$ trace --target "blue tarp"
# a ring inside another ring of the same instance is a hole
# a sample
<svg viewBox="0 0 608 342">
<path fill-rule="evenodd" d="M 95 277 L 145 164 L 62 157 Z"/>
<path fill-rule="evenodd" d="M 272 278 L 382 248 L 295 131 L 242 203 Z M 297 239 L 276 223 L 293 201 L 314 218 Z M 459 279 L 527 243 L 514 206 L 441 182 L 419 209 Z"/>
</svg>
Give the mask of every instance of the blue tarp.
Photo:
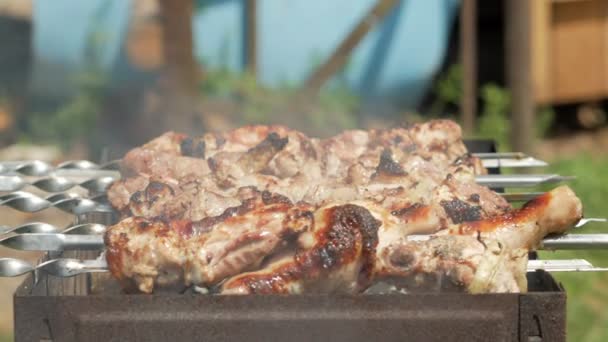
<svg viewBox="0 0 608 342">
<path fill-rule="evenodd" d="M 445 53 L 450 28 L 456 14 L 458 0 L 403 0 L 396 9 L 360 43 L 344 69 L 332 82 L 341 82 L 368 99 L 392 100 L 413 107 L 418 103 L 440 65 Z M 314 67 L 325 59 L 377 0 L 258 0 L 258 76 L 262 84 L 273 86 L 288 85 L 296 86 L 306 78 Z M 114 73 L 117 65 L 123 63 L 121 49 L 126 38 L 132 3 L 128 0 L 55 0 L 34 2 L 34 48 L 36 59 L 33 82 L 34 89 L 48 93 L 69 91 L 69 75 L 89 62 L 86 56 L 92 37 L 98 44 L 96 63 Z M 244 61 L 245 0 L 206 0 L 200 1 L 193 19 L 195 54 L 208 68 L 224 67 L 236 72 L 243 71 Z"/>
</svg>

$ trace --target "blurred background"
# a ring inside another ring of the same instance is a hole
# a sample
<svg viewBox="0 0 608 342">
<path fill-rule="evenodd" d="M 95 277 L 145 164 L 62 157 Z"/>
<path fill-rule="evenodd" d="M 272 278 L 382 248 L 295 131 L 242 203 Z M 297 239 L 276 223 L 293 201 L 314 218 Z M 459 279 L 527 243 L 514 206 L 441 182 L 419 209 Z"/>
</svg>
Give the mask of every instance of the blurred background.
<svg viewBox="0 0 608 342">
<path fill-rule="evenodd" d="M 468 138 L 495 138 L 501 151 L 525 151 L 550 162 L 549 172 L 578 176 L 571 184 L 582 199 L 588 216 L 608 216 L 608 135 L 606 108 L 608 93 L 608 0 L 515 0 L 493 1 L 457 0 L 125 0 L 0 0 L 0 160 L 39 159 L 51 162 L 73 159 L 88 159 L 99 162 L 121 157 L 126 150 L 168 130 L 197 134 L 212 130 L 224 130 L 252 123 L 281 123 L 317 136 L 327 136 L 348 128 L 386 127 L 441 117 L 451 118 L 462 124 Z M 608 274 L 557 274 L 568 292 L 568 338 L 573 341 L 608 341 Z M 22 279 L 0 278 L 0 340 L 12 340 L 12 293 Z M 65 225 L 63 215 L 51 209 L 31 215 L 0 207 L 1 223 L 13 226 L 34 220 Z M 585 258 L 600 266 L 608 266 L 608 252 L 579 251 L 544 254 L 552 258 Z M 15 256 L 35 261 L 36 253 L 20 253 L 0 247 L 0 257 Z M 583 229 L 588 232 L 606 230 L 605 226 L 589 224 Z"/>
</svg>

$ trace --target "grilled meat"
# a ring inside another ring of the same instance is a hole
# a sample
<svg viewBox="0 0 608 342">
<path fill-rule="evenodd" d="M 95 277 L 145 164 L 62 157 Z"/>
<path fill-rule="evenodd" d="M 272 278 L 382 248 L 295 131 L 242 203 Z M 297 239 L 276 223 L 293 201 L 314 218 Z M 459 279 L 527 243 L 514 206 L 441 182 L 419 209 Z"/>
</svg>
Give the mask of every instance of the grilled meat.
<svg viewBox="0 0 608 342">
<path fill-rule="evenodd" d="M 317 210 L 306 204 L 293 205 L 286 197 L 265 192 L 248 200 L 241 206 L 230 208 L 221 215 L 207 218 L 197 222 L 147 220 L 140 218 L 129 218 L 110 228 L 106 235 L 107 257 L 111 272 L 124 284 L 134 285 L 140 291 L 148 293 L 158 287 L 183 288 L 191 285 L 212 286 L 232 277 L 221 286 L 221 293 L 232 294 L 258 293 L 361 292 L 377 279 L 394 283 L 409 290 L 421 288 L 429 289 L 428 283 L 476 292 L 512 292 L 525 291 L 525 256 L 529 248 L 536 245 L 548 233 L 559 232 L 580 218 L 580 203 L 568 188 L 561 187 L 529 203 L 521 209 L 484 220 L 462 223 L 439 233 L 427 241 L 407 241 L 407 236 L 439 223 L 432 215 L 416 215 L 405 221 L 372 201 L 361 201 L 345 204 L 331 204 Z M 572 209 L 556 215 L 552 212 L 557 203 Z M 472 227 L 484 227 L 479 233 L 473 233 Z"/>
<path fill-rule="evenodd" d="M 523 248 L 517 249 L 512 249 L 494 240 L 480 240 L 473 236 L 443 235 L 424 242 L 400 242 L 392 244 L 381 250 L 377 263 L 376 279 L 382 282 L 391 284 L 397 288 L 408 292 L 459 291 L 465 290 L 471 293 L 506 292 L 526 292 L 527 288 L 526 276 L 528 250 Z"/>
<path fill-rule="evenodd" d="M 487 239 L 492 239 L 512 248 L 522 248 L 531 249 L 537 247 L 544 237 L 551 234 L 562 234 L 575 225 L 582 217 L 582 204 L 580 200 L 568 186 L 560 186 L 528 202 L 520 209 L 501 216 L 492 217 L 486 220 L 467 222 L 460 225 L 451 227 L 439 234 L 464 235 L 472 235 Z"/>
<path fill-rule="evenodd" d="M 135 288 L 144 293 L 150 293 L 156 288 L 183 288 L 193 284 L 203 286 L 210 286 L 228 277 L 257 266 L 267 256 L 284 246 L 299 233 L 312 227 L 312 215 L 311 208 L 305 204 L 293 205 L 286 198 L 268 193 L 261 193 L 244 201 L 242 205 L 229 208 L 220 215 L 206 218 L 196 222 L 181 220 L 163 221 L 159 219 L 127 218 L 111 228 L 105 235 L 105 242 L 108 247 L 106 254 L 110 271 L 118 279 L 129 289 Z"/>
<path fill-rule="evenodd" d="M 527 291 L 525 278 L 527 254 L 546 234 L 563 233 L 583 216 L 580 201 L 568 187 L 560 187 L 513 211 L 501 195 L 475 183 L 475 175 L 486 173 L 478 159 L 466 153 L 458 125 L 448 121 L 433 121 L 429 123 L 388 130 L 348 131 L 328 139 L 312 139 L 299 132 L 280 126 L 251 126 L 224 133 L 207 134 L 196 138 L 170 132 L 130 152 L 123 160 L 123 178 L 109 189 L 108 198 L 126 218 L 106 231 L 107 258 L 110 271 L 127 290 L 148 293 L 162 289 L 180 291 L 192 285 L 208 287 L 223 294 L 278 293 L 361 293 L 376 281 L 387 282 L 407 291 L 454 289 L 474 293 Z M 433 234 L 424 241 L 407 239 L 411 234 Z"/>
<path fill-rule="evenodd" d="M 301 234 L 298 240 L 298 248 L 293 256 L 282 258 L 272 263 L 262 270 L 239 275 L 227 281 L 222 287 L 223 294 L 321 293 L 344 292 L 348 293 L 359 292 L 371 284 L 376 247 L 378 240 L 378 227 L 382 224 L 363 207 L 348 204 L 319 209 L 314 216 L 314 228 Z"/>
<path fill-rule="evenodd" d="M 435 182 L 441 182 L 449 172 L 479 174 L 485 172 L 479 159 L 467 155 L 458 126 L 448 121 L 435 121 L 425 124 L 415 125 L 408 129 L 400 128 L 390 130 L 348 131 L 327 140 L 310 139 L 301 133 L 278 126 L 250 126 L 224 134 L 207 134 L 199 138 L 192 138 L 174 133 L 168 133 L 128 153 L 123 160 L 123 179 L 115 183 L 108 191 L 108 199 L 119 211 L 125 212 L 132 196 L 139 191 L 143 191 L 150 181 L 166 183 L 179 193 L 179 184 L 187 183 L 194 177 L 207 189 L 215 193 L 219 190 L 231 190 L 245 186 L 255 186 L 259 189 L 281 193 L 295 201 L 301 200 L 306 194 L 329 184 L 366 185 L 373 176 L 378 176 L 378 166 L 383 166 L 382 171 L 390 172 L 388 160 L 401 167 L 403 175 L 409 172 L 416 174 L 409 177 L 415 183 L 417 178 L 424 178 L 425 165 L 433 165 L 435 172 Z M 439 132 L 446 129 L 450 130 L 450 134 Z"/>
</svg>

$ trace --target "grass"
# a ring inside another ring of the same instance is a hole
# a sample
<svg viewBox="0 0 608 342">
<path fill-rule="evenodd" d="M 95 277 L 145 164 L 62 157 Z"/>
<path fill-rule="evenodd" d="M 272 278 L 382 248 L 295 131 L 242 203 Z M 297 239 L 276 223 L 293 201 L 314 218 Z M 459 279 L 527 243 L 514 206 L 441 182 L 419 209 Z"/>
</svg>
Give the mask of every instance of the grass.
<svg viewBox="0 0 608 342">
<path fill-rule="evenodd" d="M 608 341 L 608 272 L 600 273 L 567 273 L 555 274 L 556 278 L 564 285 L 568 294 L 568 341 Z M 578 178 L 570 184 L 584 204 L 585 216 L 590 217 L 608 217 L 608 156 L 601 156 L 581 155 L 574 158 L 552 161 L 550 171 L 564 175 L 574 175 Z M 561 251 L 557 252 L 543 252 L 541 258 L 583 258 L 588 260 L 596 266 L 608 267 L 608 251 Z M 608 232 L 608 226 L 604 224 L 589 224 L 575 233 Z"/>
<path fill-rule="evenodd" d="M 2 333 L 0 335 L 0 342 L 9 342 L 14 341 L 13 337 L 14 336 Z"/>
</svg>

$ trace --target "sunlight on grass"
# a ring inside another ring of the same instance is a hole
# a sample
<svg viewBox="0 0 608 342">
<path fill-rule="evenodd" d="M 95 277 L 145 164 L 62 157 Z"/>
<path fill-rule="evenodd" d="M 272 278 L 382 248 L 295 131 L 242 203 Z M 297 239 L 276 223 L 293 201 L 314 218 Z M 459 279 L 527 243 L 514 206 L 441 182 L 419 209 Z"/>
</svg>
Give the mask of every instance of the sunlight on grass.
<svg viewBox="0 0 608 342">
<path fill-rule="evenodd" d="M 568 295 L 568 341 L 608 341 L 608 273 L 564 273 L 554 275 L 566 288 Z M 599 156 L 582 155 L 573 159 L 552 161 L 549 171 L 565 175 L 575 175 L 578 179 L 569 183 L 583 202 L 586 217 L 608 217 L 608 156 Z M 598 266 L 608 267 L 608 251 L 561 251 L 557 252 L 545 252 L 541 253 L 541 258 L 583 258 Z M 575 233 L 608 232 L 608 224 L 587 224 Z"/>
</svg>

